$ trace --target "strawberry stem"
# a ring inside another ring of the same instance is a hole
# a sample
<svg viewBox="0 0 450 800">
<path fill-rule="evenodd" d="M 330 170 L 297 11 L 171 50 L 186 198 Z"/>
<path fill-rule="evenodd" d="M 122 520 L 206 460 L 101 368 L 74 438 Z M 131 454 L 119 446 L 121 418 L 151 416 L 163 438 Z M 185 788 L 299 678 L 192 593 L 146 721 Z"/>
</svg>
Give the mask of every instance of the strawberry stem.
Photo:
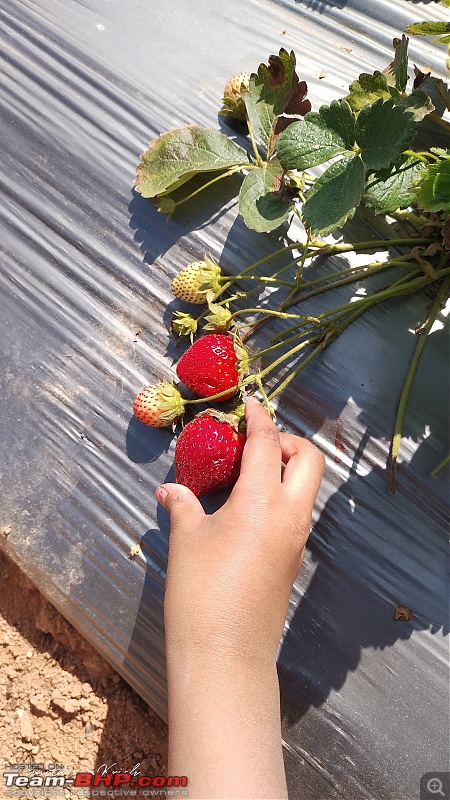
<svg viewBox="0 0 450 800">
<path fill-rule="evenodd" d="M 247 163 L 238 164 L 227 171 L 217 176 L 206 183 L 180 200 L 176 202 L 174 200 L 175 208 L 185 203 L 217 182 L 225 178 L 230 176 L 236 172 L 241 171 L 245 168 L 246 169 L 250 169 L 254 167 L 249 161 L 248 165 Z"/>
<path fill-rule="evenodd" d="M 351 307 L 358 303 L 370 302 L 372 298 L 374 298 L 381 292 L 378 292 L 370 297 L 366 297 L 359 300 L 355 300 L 316 315 L 318 320 L 333 313 L 341 311 Z M 349 278 L 333 282 L 333 285 L 328 285 L 312 292 L 309 292 L 297 299 L 296 302 L 300 302 L 314 295 L 335 287 L 358 280 L 358 276 L 349 276 Z M 382 292 L 387 292 L 401 284 L 415 278 L 423 275 L 421 270 L 416 269 L 414 272 L 410 273 L 391 285 L 388 289 L 382 290 Z M 272 337 L 271 342 L 280 341 L 289 333 L 297 327 L 292 325 Z M 366 274 L 374 274 L 383 269 L 384 266 L 365 273 Z M 392 293 L 396 294 L 397 290 Z"/>
<path fill-rule="evenodd" d="M 431 473 L 433 477 L 438 477 L 443 470 L 450 464 L 450 452 L 439 464 Z"/>
<path fill-rule="evenodd" d="M 255 381 L 262 396 L 263 400 L 263 404 L 272 419 L 275 415 L 275 412 L 273 408 L 270 403 L 262 383 L 261 377 L 257 376 Z"/>
<path fill-rule="evenodd" d="M 300 365 L 290 372 L 283 382 L 267 397 L 267 403 L 276 396 L 309 364 L 311 360 L 335 339 L 351 324 L 369 308 L 395 295 L 413 292 L 450 274 L 450 267 L 440 270 L 435 279 L 425 275 L 416 278 L 410 275 L 399 280 L 387 289 L 379 292 L 370 297 L 341 306 L 322 313 L 330 315 L 339 311 L 343 312 L 327 322 L 324 329 L 317 334 L 301 342 L 283 354 L 279 358 L 257 373 L 248 375 L 236 384 L 216 394 L 207 397 L 183 401 L 186 405 L 199 404 L 221 399 L 233 392 L 237 392 L 249 384 L 257 382 L 258 387 L 264 377 L 289 358 L 308 346 L 317 344 L 313 351 L 304 359 Z M 249 363 L 282 344 L 278 343 L 272 347 L 257 353 L 248 358 Z M 448 289 L 448 280 L 443 285 L 446 290 L 439 289 L 439 303 L 442 302 L 443 293 Z M 306 335 L 310 331 L 306 331 L 301 334 L 295 334 L 291 339 L 297 339 Z M 352 312 L 345 316 L 351 307 Z"/>
<path fill-rule="evenodd" d="M 399 402 L 392 440 L 391 447 L 391 463 L 389 489 L 391 494 L 395 494 L 396 474 L 397 462 L 405 413 L 409 398 L 411 388 L 421 355 L 428 340 L 428 336 L 435 321 L 441 309 L 442 304 L 448 295 L 450 284 L 450 280 L 446 279 L 442 284 L 432 304 L 426 321 L 419 335 L 419 340 L 415 349 L 405 380 Z M 449 273 L 450 269 L 441 271 L 441 277 L 444 272 Z"/>
<path fill-rule="evenodd" d="M 233 319 L 241 314 L 250 313 L 258 313 L 275 316 L 285 319 L 303 319 L 312 322 L 316 322 L 317 318 L 308 315 L 296 314 L 292 314 L 284 312 L 274 310 L 266 309 L 260 307 L 258 308 L 247 308 L 238 310 L 232 314 L 231 319 Z"/>
</svg>

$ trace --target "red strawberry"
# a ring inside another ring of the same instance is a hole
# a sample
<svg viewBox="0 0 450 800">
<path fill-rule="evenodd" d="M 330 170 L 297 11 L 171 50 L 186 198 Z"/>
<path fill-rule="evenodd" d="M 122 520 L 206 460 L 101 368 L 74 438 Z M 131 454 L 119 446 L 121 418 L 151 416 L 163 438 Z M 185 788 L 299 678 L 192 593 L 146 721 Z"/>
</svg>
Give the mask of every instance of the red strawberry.
<svg viewBox="0 0 450 800">
<path fill-rule="evenodd" d="M 235 341 L 231 336 L 220 334 L 209 334 L 201 337 L 186 351 L 177 364 L 176 371 L 179 378 L 188 388 L 200 397 L 208 397 L 219 393 L 238 384 L 240 376 L 239 372 L 238 355 L 235 348 Z M 237 392 L 237 388 L 234 389 L 216 401 L 221 402 L 231 397 Z"/>
<path fill-rule="evenodd" d="M 196 416 L 183 430 L 177 440 L 175 451 L 175 482 L 185 485 L 198 497 L 236 483 L 239 475 L 242 453 L 246 438 L 244 434 L 237 431 L 239 418 L 232 414 L 226 414 L 210 409 Z"/>
<path fill-rule="evenodd" d="M 133 410 L 138 419 L 142 422 L 152 427 L 165 427 L 171 425 L 174 427 L 176 422 L 184 411 L 184 400 L 177 388 L 165 380 L 161 383 L 151 385 L 140 392 L 136 397 L 133 403 Z"/>
</svg>

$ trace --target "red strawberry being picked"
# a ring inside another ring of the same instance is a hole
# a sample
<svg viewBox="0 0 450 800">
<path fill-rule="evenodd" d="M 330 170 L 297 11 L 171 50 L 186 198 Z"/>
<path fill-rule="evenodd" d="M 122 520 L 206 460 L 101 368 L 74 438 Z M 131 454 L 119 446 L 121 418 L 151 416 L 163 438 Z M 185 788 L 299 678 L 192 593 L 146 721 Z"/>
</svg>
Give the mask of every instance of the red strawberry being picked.
<svg viewBox="0 0 450 800">
<path fill-rule="evenodd" d="M 246 437 L 238 431 L 239 417 L 210 409 L 201 413 L 185 426 L 178 438 L 175 449 L 175 481 L 186 486 L 198 497 L 233 484 L 238 480 L 242 455 Z"/>
<path fill-rule="evenodd" d="M 240 366 L 239 359 L 234 338 L 228 335 L 218 334 L 209 334 L 201 337 L 188 349 L 180 359 L 176 368 L 177 375 L 184 385 L 200 397 L 208 397 L 222 392 L 229 388 L 233 390 L 220 398 L 216 398 L 218 402 L 224 401 L 235 395 L 240 377 Z M 246 355 L 242 347 L 242 356 Z"/>
</svg>

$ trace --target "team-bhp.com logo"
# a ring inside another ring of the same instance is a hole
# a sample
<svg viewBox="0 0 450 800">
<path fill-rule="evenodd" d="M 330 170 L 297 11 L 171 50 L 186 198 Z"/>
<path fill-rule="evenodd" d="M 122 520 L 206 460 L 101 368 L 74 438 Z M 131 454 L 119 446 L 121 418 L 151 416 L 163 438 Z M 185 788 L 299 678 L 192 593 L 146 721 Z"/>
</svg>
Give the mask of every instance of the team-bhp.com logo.
<svg viewBox="0 0 450 800">
<path fill-rule="evenodd" d="M 187 796 L 188 791 L 183 788 L 187 786 L 188 780 L 186 776 L 145 776 L 131 772 L 100 773 L 78 772 L 72 777 L 67 777 L 63 775 L 21 775 L 20 772 L 11 770 L 3 773 L 7 797 L 21 797 L 28 790 L 33 790 L 33 796 L 37 790 L 45 790 L 45 797 L 49 796 L 49 791 L 55 797 L 57 790 L 69 788 L 76 790 L 75 794 L 82 797 L 86 795 L 83 790 L 89 790 L 89 797 L 98 795 L 152 797 L 157 796 L 176 797 Z"/>
</svg>

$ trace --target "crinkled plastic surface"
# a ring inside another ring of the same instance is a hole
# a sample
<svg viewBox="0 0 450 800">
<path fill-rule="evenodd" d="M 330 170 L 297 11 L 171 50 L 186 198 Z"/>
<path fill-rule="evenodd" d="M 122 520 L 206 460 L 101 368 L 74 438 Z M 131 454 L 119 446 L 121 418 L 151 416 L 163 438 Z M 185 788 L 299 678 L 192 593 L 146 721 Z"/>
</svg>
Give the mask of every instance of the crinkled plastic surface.
<svg viewBox="0 0 450 800">
<path fill-rule="evenodd" d="M 173 304 L 169 281 L 182 266 L 208 252 L 233 273 L 273 250 L 281 235 L 253 235 L 236 216 L 237 179 L 230 179 L 225 211 L 211 191 L 168 221 L 132 190 L 135 167 L 149 140 L 172 127 L 194 122 L 215 127 L 223 84 L 237 70 L 251 70 L 282 46 L 296 51 L 300 78 L 307 80 L 313 107 L 342 95 L 358 73 L 384 67 L 391 58 L 391 40 L 417 19 L 444 19 L 440 5 L 387 0 L 326 2 L 174 0 L 170 6 L 148 0 L 72 0 L 64 4 L 51 0 L 4 0 L 0 12 L 2 21 L 0 105 L 2 121 L 1 178 L 1 293 L 2 303 L 1 524 L 13 526 L 4 547 L 54 603 L 163 717 L 166 712 L 163 621 L 163 599 L 168 537 L 168 516 L 155 505 L 154 489 L 172 476 L 173 437 L 166 431 L 145 429 L 131 417 L 131 399 L 145 384 L 172 375 L 177 352 L 166 331 Z M 430 478 L 430 471 L 448 452 L 446 338 L 442 326 L 431 335 L 414 386 L 401 446 L 397 494 L 388 495 L 386 464 L 399 393 L 415 343 L 413 332 L 426 313 L 424 303 L 415 299 L 382 305 L 355 324 L 284 392 L 278 410 L 279 425 L 313 438 L 327 455 L 328 467 L 317 504 L 314 529 L 304 567 L 294 587 L 279 661 L 287 774 L 292 799 L 410 800 L 418 796 L 421 774 L 448 768 L 448 639 L 447 480 Z M 410 44 L 414 62 L 442 74 L 445 51 L 416 38 Z M 351 235 L 378 236 L 372 222 L 361 219 L 350 224 Z M 394 621 L 392 612 L 398 603 L 413 609 L 413 621 Z M 342 287 L 335 303 L 350 299 L 356 288 Z M 308 313 L 321 311 L 323 300 L 310 299 Z M 130 561 L 130 546 L 141 543 L 142 554 Z"/>
</svg>

